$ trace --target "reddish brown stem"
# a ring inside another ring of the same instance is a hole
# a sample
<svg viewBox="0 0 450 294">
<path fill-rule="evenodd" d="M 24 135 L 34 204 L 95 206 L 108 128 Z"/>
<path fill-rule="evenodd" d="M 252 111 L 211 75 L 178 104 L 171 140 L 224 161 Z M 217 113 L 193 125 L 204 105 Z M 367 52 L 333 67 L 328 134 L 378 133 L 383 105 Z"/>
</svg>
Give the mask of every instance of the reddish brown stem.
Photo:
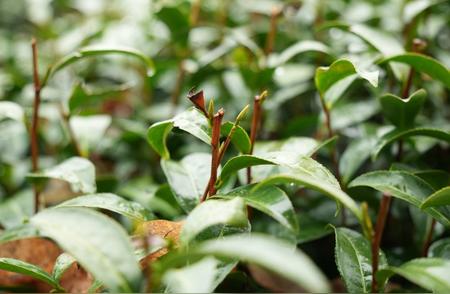
<svg viewBox="0 0 450 294">
<path fill-rule="evenodd" d="M 266 41 L 265 50 L 265 54 L 268 55 L 273 51 L 273 48 L 275 40 L 277 29 L 277 27 L 278 19 L 281 13 L 281 9 L 278 7 L 273 7 L 271 15 L 270 23 L 270 27 Z"/>
<path fill-rule="evenodd" d="M 255 96 L 253 106 L 253 110 L 251 126 L 250 137 L 251 146 L 249 155 L 253 154 L 254 146 L 256 139 L 257 133 L 261 122 L 262 102 L 264 98 L 264 97 L 259 96 Z M 252 180 L 251 177 L 251 167 L 247 167 L 247 183 L 250 184 Z"/>
<path fill-rule="evenodd" d="M 221 109 L 212 117 L 212 127 L 211 146 L 211 150 L 212 154 L 211 159 L 211 167 L 210 178 L 207 186 L 205 192 L 200 200 L 202 201 L 206 200 L 208 196 L 215 195 L 216 191 L 215 185 L 217 178 L 217 171 L 219 166 L 220 152 L 220 134 L 221 124 L 224 113 L 223 109 Z"/>
<path fill-rule="evenodd" d="M 34 101 L 32 122 L 31 131 L 31 145 L 32 167 L 32 171 L 37 172 L 39 168 L 39 159 L 38 132 L 39 113 L 40 97 L 41 88 L 38 70 L 38 65 L 37 56 L 38 56 L 36 39 L 33 38 L 31 42 L 33 63 L 33 70 L 34 92 Z M 39 195 L 39 191 L 38 187 L 34 184 L 34 202 L 35 200 L 34 208 L 34 212 L 37 213 L 39 209 L 40 202 Z"/>
<path fill-rule="evenodd" d="M 384 193 L 381 202 L 377 218 L 375 230 L 375 234 L 372 240 L 372 282 L 371 289 L 372 293 L 378 292 L 378 285 L 376 279 L 376 274 L 378 270 L 379 264 L 379 259 L 380 245 L 384 230 L 386 222 L 389 212 L 391 200 L 391 195 Z"/>
<path fill-rule="evenodd" d="M 422 252 L 422 257 L 426 257 L 428 255 L 428 251 L 431 243 L 432 241 L 434 229 L 436 224 L 436 220 L 434 219 L 432 219 L 432 223 L 431 224 L 425 240 L 423 245 Z"/>
<path fill-rule="evenodd" d="M 223 158 L 223 157 L 231 142 L 231 140 L 234 134 L 237 127 L 237 125 L 233 125 L 233 126 L 225 140 L 221 148 L 220 149 L 218 162 L 220 163 Z"/>
</svg>

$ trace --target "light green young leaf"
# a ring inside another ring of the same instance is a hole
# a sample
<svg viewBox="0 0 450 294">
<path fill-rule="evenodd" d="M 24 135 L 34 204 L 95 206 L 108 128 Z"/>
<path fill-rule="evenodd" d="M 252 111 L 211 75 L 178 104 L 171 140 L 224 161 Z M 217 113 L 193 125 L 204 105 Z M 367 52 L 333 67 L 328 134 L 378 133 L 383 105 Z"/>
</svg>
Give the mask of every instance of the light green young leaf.
<svg viewBox="0 0 450 294">
<path fill-rule="evenodd" d="M 197 206 L 187 217 L 183 226 L 180 236 L 180 242 L 185 245 L 196 238 L 200 233 L 209 228 L 218 225 L 222 226 L 221 230 L 227 227 L 232 227 L 237 228 L 240 232 L 249 230 L 249 223 L 247 217 L 245 202 L 239 197 L 229 200 L 218 200 L 214 199 L 208 200 Z M 217 237 L 213 231 L 213 237 Z M 212 237 L 208 235 L 207 238 Z"/>
<path fill-rule="evenodd" d="M 426 197 L 435 191 L 426 182 L 410 173 L 403 171 L 376 171 L 364 174 L 354 179 L 353 181 L 349 183 L 348 187 L 368 186 L 381 192 L 386 193 L 394 197 L 401 199 L 418 208 L 419 208 L 422 202 Z M 424 211 L 446 226 L 450 226 L 450 219 L 446 212 L 439 209 L 431 208 L 426 208 Z"/>
<path fill-rule="evenodd" d="M 132 48 L 120 47 L 110 47 L 94 46 L 90 46 L 81 49 L 64 57 L 49 68 L 41 84 L 43 88 L 47 83 L 50 78 L 59 71 L 68 66 L 82 59 L 89 57 L 105 55 L 115 54 L 132 56 L 138 58 L 143 62 L 147 69 L 147 75 L 152 76 L 154 72 L 154 64 L 152 60 L 141 52 Z"/>
<path fill-rule="evenodd" d="M 48 284 L 58 291 L 64 292 L 57 281 L 45 271 L 41 268 L 37 266 L 17 259 L 0 257 L 0 269 L 12 272 L 23 274 L 34 278 L 44 282 Z"/>
<path fill-rule="evenodd" d="M 346 228 L 335 228 L 336 241 L 335 252 L 336 263 L 349 293 L 371 293 L 372 273 L 372 261 L 371 244 L 364 236 L 357 232 Z M 379 268 L 382 269 L 388 266 L 384 254 L 380 251 L 379 264 Z"/>
<path fill-rule="evenodd" d="M 450 133 L 448 130 L 432 128 L 422 127 L 407 129 L 406 130 L 398 129 L 393 129 L 392 131 L 388 132 L 378 139 L 378 142 L 372 150 L 372 155 L 371 153 L 372 161 L 376 159 L 381 151 L 387 146 L 398 140 L 403 139 L 414 136 L 423 136 L 437 139 L 445 142 L 450 143 Z"/>
<path fill-rule="evenodd" d="M 211 155 L 206 153 L 192 153 L 185 157 L 180 162 L 168 159 L 161 159 L 161 166 L 169 184 L 170 188 L 173 192 L 180 206 L 187 212 L 191 211 L 198 203 L 205 190 L 209 180 L 211 165 Z"/>
<path fill-rule="evenodd" d="M 450 88 L 450 76 L 449 69 L 438 61 L 428 56 L 422 54 L 414 53 L 405 53 L 388 57 L 381 61 L 381 63 L 392 62 L 403 63 L 408 65 L 415 69 L 416 71 L 424 73 L 428 75 L 434 79 L 439 81 L 443 83 L 447 88 Z"/>
<path fill-rule="evenodd" d="M 119 292 L 136 292 L 140 290 L 141 272 L 134 254 L 134 250 L 125 230 L 118 224 L 106 216 L 98 212 L 83 208 L 56 208 L 44 210 L 32 217 L 30 221 L 31 225 L 37 228 L 42 236 L 52 239 L 66 252 L 73 256 L 79 263 L 97 279 L 101 281 L 109 290 Z"/>
<path fill-rule="evenodd" d="M 166 146 L 166 140 L 169 133 L 174 127 L 186 131 L 209 145 L 211 141 L 210 134 L 210 129 L 208 121 L 205 116 L 194 107 L 193 107 L 177 115 L 172 119 L 156 123 L 149 127 L 147 134 L 147 140 L 152 147 L 162 158 L 166 159 L 170 158 L 170 154 Z"/>
<path fill-rule="evenodd" d="M 202 242 L 196 250 L 199 253 L 236 259 L 258 265 L 279 275 L 295 283 L 306 291 L 311 292 L 329 292 L 330 288 L 326 277 L 314 263 L 305 254 L 288 243 L 263 235 L 254 234 L 252 235 L 237 235 L 225 237 L 220 239 Z"/>
<path fill-rule="evenodd" d="M 55 262 L 52 272 L 52 276 L 55 280 L 59 282 L 61 279 L 63 274 L 69 269 L 72 264 L 76 262 L 76 259 L 71 256 L 72 255 L 65 253 L 61 253 L 63 254 L 59 255 Z"/>
<path fill-rule="evenodd" d="M 235 189 L 224 195 L 220 194 L 215 196 L 216 197 L 227 199 L 232 199 L 238 197 L 242 199 L 246 204 L 270 216 L 286 227 L 294 233 L 298 233 L 298 223 L 294 208 L 289 198 L 284 191 L 274 186 L 265 186 L 253 191 L 254 185 L 247 185 Z"/>
<path fill-rule="evenodd" d="M 41 180 L 50 178 L 57 179 L 65 181 L 69 183 L 73 192 L 90 193 L 95 193 L 96 189 L 95 174 L 95 166 L 87 159 L 79 157 L 72 157 L 59 164 L 55 166 L 40 172 L 29 174 L 29 177 L 33 180 L 41 181 Z"/>
<path fill-rule="evenodd" d="M 397 127 L 403 129 L 408 128 L 413 126 L 415 118 L 420 111 L 425 101 L 426 97 L 426 90 L 421 89 L 411 94 L 407 99 L 403 99 L 395 95 L 391 94 L 385 94 L 379 98 L 384 116 L 390 121 Z"/>
<path fill-rule="evenodd" d="M 435 257 L 450 260 L 450 238 L 443 238 L 431 244 L 428 251 L 428 257 Z"/>
<path fill-rule="evenodd" d="M 450 205 L 450 187 L 445 187 L 435 192 L 425 199 L 423 203 L 420 205 L 421 209 L 423 209 L 431 207 L 441 206 Z"/>
<path fill-rule="evenodd" d="M 233 145 L 242 153 L 249 153 L 251 148 L 251 144 L 249 136 L 245 130 L 240 126 L 238 125 L 233 135 L 232 140 Z M 225 137 L 228 135 L 234 124 L 231 122 L 225 122 L 221 127 L 221 135 Z"/>
<path fill-rule="evenodd" d="M 146 221 L 152 219 L 153 215 L 139 203 L 129 201 L 123 198 L 111 193 L 99 193 L 97 194 L 93 194 L 81 196 L 68 200 L 58 205 L 58 207 L 78 207 L 97 208 L 112 211 L 125 216 L 131 219 L 138 221 Z"/>
<path fill-rule="evenodd" d="M 448 274 L 450 271 L 450 261 L 448 260 L 437 258 L 417 258 L 405 263 L 398 267 L 389 267 L 378 272 L 377 278 L 382 284 L 395 274 L 399 275 L 413 283 L 418 285 L 423 288 L 436 293 L 445 293 L 450 291 L 450 281 L 448 278 Z"/>
</svg>

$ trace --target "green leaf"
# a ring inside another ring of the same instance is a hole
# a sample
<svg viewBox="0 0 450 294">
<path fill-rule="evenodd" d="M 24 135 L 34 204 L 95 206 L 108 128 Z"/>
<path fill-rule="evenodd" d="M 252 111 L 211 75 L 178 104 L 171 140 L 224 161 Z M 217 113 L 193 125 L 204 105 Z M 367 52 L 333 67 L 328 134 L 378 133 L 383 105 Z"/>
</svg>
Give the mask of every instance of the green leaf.
<svg viewBox="0 0 450 294">
<path fill-rule="evenodd" d="M 420 207 L 423 209 L 431 207 L 441 206 L 450 205 L 450 187 L 446 187 L 437 191 L 424 200 Z"/>
<path fill-rule="evenodd" d="M 422 13 L 429 8 L 437 4 L 445 2 L 446 1 L 440 0 L 413 0 L 415 1 L 411 1 L 407 2 L 403 10 L 403 20 L 405 24 L 409 24 L 413 20 Z"/>
<path fill-rule="evenodd" d="M 45 170 L 41 172 L 29 174 L 30 179 L 36 181 L 41 181 L 44 179 L 48 179 L 50 178 L 62 180 L 68 182 L 73 192 L 90 193 L 95 193 L 96 189 L 95 174 L 95 166 L 88 160 L 84 158 L 78 157 L 72 157 L 57 165 L 51 168 Z"/>
<path fill-rule="evenodd" d="M 281 224 L 295 233 L 298 233 L 298 223 L 294 208 L 289 198 L 284 191 L 274 186 L 266 186 L 256 190 L 252 189 L 254 185 L 246 185 L 235 189 L 224 195 L 220 194 L 215 196 L 216 197 L 227 199 L 240 198 L 248 205 L 268 215 L 276 220 Z"/>
<path fill-rule="evenodd" d="M 99 142 L 103 139 L 108 128 L 111 124 L 112 120 L 111 116 L 107 115 L 91 115 L 89 116 L 71 116 L 69 122 L 74 135 L 82 150 L 83 154 L 88 154 L 89 149 L 91 149 L 96 146 L 98 146 Z"/>
<path fill-rule="evenodd" d="M 185 157 L 180 162 L 168 159 L 161 159 L 161 166 L 172 191 L 181 207 L 187 212 L 191 211 L 199 202 L 205 190 L 209 180 L 211 165 L 211 155 L 206 153 L 192 153 Z"/>
<path fill-rule="evenodd" d="M 435 257 L 450 260 L 450 238 L 443 238 L 431 244 L 428 251 L 428 257 Z"/>
<path fill-rule="evenodd" d="M 275 273 L 295 283 L 307 292 L 329 292 L 330 290 L 327 279 L 317 266 L 302 252 L 294 248 L 291 244 L 263 235 L 254 234 L 252 235 L 240 235 L 230 236 L 216 240 L 207 241 L 200 244 L 196 251 L 205 254 L 210 254 L 221 257 L 234 258 L 247 262 L 258 265 Z"/>
<path fill-rule="evenodd" d="M 35 237 L 39 235 L 39 232 L 34 227 L 29 225 L 30 224 L 23 224 L 25 225 L 17 226 L 15 227 L 1 232 L 0 237 L 0 244 L 5 243 L 11 241 L 23 239 L 28 238 Z"/>
<path fill-rule="evenodd" d="M 343 183 L 347 183 L 351 179 L 355 173 L 360 167 L 370 156 L 370 150 L 376 145 L 377 141 L 374 136 L 367 136 L 356 140 L 352 140 L 345 150 L 341 157 L 339 161 L 339 168 L 342 178 Z"/>
<path fill-rule="evenodd" d="M 450 132 L 446 130 L 431 128 L 419 127 L 417 128 L 409 129 L 405 130 L 399 129 L 393 129 L 392 131 L 388 132 L 378 139 L 378 143 L 376 145 L 372 150 L 372 155 L 371 153 L 372 160 L 375 160 L 380 152 L 387 146 L 398 140 L 403 139 L 414 136 L 424 136 L 441 140 L 445 142 L 450 143 Z"/>
<path fill-rule="evenodd" d="M 12 228 L 18 226 L 22 224 L 33 214 L 34 206 L 34 196 L 32 190 L 24 190 L 14 195 L 6 200 L 0 204 L 0 223 L 5 229 Z"/>
<path fill-rule="evenodd" d="M 65 253 L 61 253 L 63 254 L 59 255 L 55 262 L 52 272 L 52 276 L 55 280 L 59 282 L 61 279 L 64 273 L 70 268 L 72 264 L 76 262 L 76 259 L 71 256 L 72 255 Z"/>
<path fill-rule="evenodd" d="M 347 291 L 350 293 L 371 293 L 372 273 L 372 257 L 370 241 L 359 233 L 346 228 L 336 228 L 335 231 L 336 238 L 335 255 L 337 265 L 340 273 L 346 285 Z M 384 254 L 380 251 L 379 268 L 382 269 L 388 265 Z"/>
<path fill-rule="evenodd" d="M 413 67 L 416 71 L 424 73 L 428 75 L 434 79 L 439 81 L 443 83 L 447 88 L 450 88 L 450 77 L 449 70 L 442 64 L 438 61 L 432 58 L 422 54 L 414 53 L 406 53 L 388 57 L 382 60 L 380 63 L 392 62 L 403 63 Z"/>
<path fill-rule="evenodd" d="M 155 68 L 152 60 L 141 52 L 137 50 L 132 48 L 122 47 L 110 47 L 92 46 L 81 48 L 81 49 L 64 57 L 57 62 L 53 65 L 49 67 L 43 80 L 41 86 L 44 87 L 47 83 L 50 78 L 59 71 L 72 64 L 82 59 L 89 57 L 97 56 L 114 54 L 125 55 L 135 57 L 143 62 L 147 69 L 147 75 L 152 76 Z"/>
<path fill-rule="evenodd" d="M 80 207 L 97 208 L 112 211 L 125 216 L 131 219 L 138 221 L 145 221 L 149 220 L 153 218 L 152 214 L 141 205 L 138 203 L 129 201 L 125 199 L 114 194 L 108 193 L 99 193 L 97 194 L 85 195 L 68 200 L 58 205 L 58 207 Z"/>
<path fill-rule="evenodd" d="M 181 7 L 173 6 L 164 6 L 155 14 L 168 28 L 171 34 L 171 38 L 173 42 L 178 43 L 183 47 L 187 47 L 190 27 L 189 21 L 187 17 L 182 12 Z"/>
<path fill-rule="evenodd" d="M 141 272 L 134 254 L 134 250 L 126 233 L 122 227 L 103 214 L 90 210 L 82 208 L 55 208 L 42 211 L 30 219 L 30 224 L 37 228 L 41 235 L 54 240 L 63 250 L 71 255 L 88 271 L 97 279 L 101 281 L 109 290 L 119 292 L 136 292 L 140 290 Z"/>
<path fill-rule="evenodd" d="M 402 98 L 392 94 L 385 94 L 379 98 L 384 116 L 397 127 L 403 129 L 408 128 L 413 126 L 415 118 L 422 108 L 426 98 L 426 90 L 420 89 L 412 94 L 406 99 L 402 99 Z"/>
<path fill-rule="evenodd" d="M 433 193 L 433 189 L 426 182 L 410 173 L 402 171 L 376 171 L 364 174 L 356 178 L 351 182 L 349 183 L 348 187 L 368 186 L 381 192 L 386 193 L 392 196 L 403 200 L 418 208 L 419 208 L 423 200 L 429 195 Z M 424 211 L 446 226 L 450 226 L 450 218 L 438 209 L 432 208 L 426 208 Z"/>
<path fill-rule="evenodd" d="M 331 117 L 330 121 L 331 121 L 333 131 L 334 130 L 341 130 L 353 125 L 366 121 L 371 117 L 378 113 L 379 109 L 378 102 L 371 100 L 364 101 L 345 103 L 340 103 L 332 108 L 330 113 Z"/>
<path fill-rule="evenodd" d="M 8 101 L 0 101 L 0 121 L 4 119 L 10 119 L 22 122 L 24 121 L 25 117 L 24 111 L 20 105 L 14 102 Z"/>
<path fill-rule="evenodd" d="M 275 161 L 266 159 L 251 155 L 241 155 L 234 157 L 227 161 L 225 165 L 224 165 L 220 174 L 220 179 L 223 181 L 239 170 L 247 167 L 259 165 L 275 165 L 278 163 Z"/>
<path fill-rule="evenodd" d="M 250 139 L 247 133 L 241 126 L 237 126 L 233 135 L 232 140 L 233 145 L 242 153 L 249 153 L 251 148 L 251 144 Z M 221 127 L 221 135 L 223 136 L 227 136 L 232 128 L 234 124 L 231 122 L 225 122 Z"/>
<path fill-rule="evenodd" d="M 0 257 L 0 269 L 12 272 L 23 274 L 34 278 L 44 282 L 52 286 L 56 290 L 64 292 L 57 281 L 51 276 L 41 268 L 37 266 L 17 259 L 9 258 L 4 258 Z"/>
<path fill-rule="evenodd" d="M 313 51 L 328 54 L 330 54 L 330 48 L 323 43 L 311 40 L 301 40 L 290 46 L 283 51 L 279 54 L 275 53 L 269 56 L 268 66 L 272 67 L 276 67 L 281 65 L 287 62 L 294 57 L 298 55 L 309 51 Z"/>
<path fill-rule="evenodd" d="M 262 186 L 277 184 L 281 183 L 301 185 L 319 192 L 341 203 L 351 211 L 360 222 L 362 218 L 361 210 L 353 199 L 343 191 L 341 189 L 339 185 L 329 171 L 318 163 L 311 159 L 308 159 L 298 166 L 300 167 L 296 169 L 290 174 L 281 174 L 270 177 L 258 184 L 254 189 L 258 189 Z"/>
<path fill-rule="evenodd" d="M 163 282 L 167 287 L 165 290 L 166 293 L 212 293 L 214 290 L 227 274 L 235 267 L 236 263 L 224 263 L 212 257 L 205 257 L 199 261 L 178 269 L 172 269 L 166 272 L 163 277 Z"/>
<path fill-rule="evenodd" d="M 450 291 L 450 281 L 448 278 L 448 274 L 450 271 L 450 261 L 448 260 L 436 258 L 417 258 L 405 263 L 398 267 L 389 267 L 378 272 L 377 277 L 378 280 L 383 282 L 385 281 L 395 274 L 399 275 L 413 283 L 418 285 L 423 288 L 437 293 L 441 292 L 445 293 Z"/>
<path fill-rule="evenodd" d="M 239 197 L 229 200 L 221 200 L 211 199 L 204 202 L 199 205 L 190 213 L 186 219 L 180 234 L 180 242 L 183 244 L 187 244 L 193 240 L 203 231 L 214 226 L 221 225 L 222 229 L 228 227 L 234 227 L 241 231 L 246 231 L 249 227 L 249 223 L 247 217 L 245 202 Z"/>
<path fill-rule="evenodd" d="M 378 71 L 371 72 L 363 71 L 355 66 L 350 60 L 344 59 L 339 59 L 334 62 L 328 67 L 321 67 L 317 68 L 315 76 L 315 84 L 317 89 L 322 97 L 324 97 L 329 89 L 338 82 L 352 75 L 356 74 L 360 77 L 368 81 L 372 86 L 377 87 L 378 85 Z"/>
<path fill-rule="evenodd" d="M 172 119 L 156 123 L 149 127 L 147 134 L 147 140 L 152 147 L 162 158 L 166 159 L 170 158 L 170 154 L 166 146 L 166 140 L 169 133 L 174 127 L 186 131 L 209 145 L 211 141 L 210 134 L 210 129 L 208 121 L 205 116 L 194 107 L 193 107 L 177 115 Z"/>
</svg>

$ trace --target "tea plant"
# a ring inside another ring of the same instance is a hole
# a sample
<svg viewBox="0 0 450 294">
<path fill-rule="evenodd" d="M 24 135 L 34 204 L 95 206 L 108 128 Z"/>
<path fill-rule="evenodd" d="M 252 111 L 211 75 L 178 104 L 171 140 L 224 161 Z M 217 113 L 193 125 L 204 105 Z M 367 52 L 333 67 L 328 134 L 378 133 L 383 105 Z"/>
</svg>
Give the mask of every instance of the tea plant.
<svg viewBox="0 0 450 294">
<path fill-rule="evenodd" d="M 47 2 L 28 7 L 22 3 L 2 4 L 0 38 L 4 44 L 0 58 L 0 290 L 25 292 L 254 292 L 450 292 L 450 194 L 449 153 L 450 133 L 448 97 L 450 87 L 448 29 L 450 6 L 444 1 L 422 0 L 400 1 L 192 1 L 139 2 L 109 1 Z"/>
</svg>

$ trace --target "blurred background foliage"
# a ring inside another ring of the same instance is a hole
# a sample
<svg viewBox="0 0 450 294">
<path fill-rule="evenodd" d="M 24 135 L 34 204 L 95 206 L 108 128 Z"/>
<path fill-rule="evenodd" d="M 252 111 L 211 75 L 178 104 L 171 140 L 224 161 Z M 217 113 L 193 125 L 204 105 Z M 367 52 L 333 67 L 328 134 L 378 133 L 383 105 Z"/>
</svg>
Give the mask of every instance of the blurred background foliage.
<svg viewBox="0 0 450 294">
<path fill-rule="evenodd" d="M 63 57 L 85 46 L 94 45 L 127 47 L 139 50 L 154 61 L 155 73 L 148 77 L 145 67 L 136 58 L 112 55 L 84 59 L 57 73 L 43 89 L 39 141 L 41 153 L 41 168 L 52 166 L 77 153 L 71 141 L 67 121 L 71 126 L 84 152 L 96 166 L 97 192 L 114 192 L 138 201 L 148 207 L 156 203 L 162 207 L 159 212 L 163 218 L 176 218 L 182 213 L 170 195 L 159 165 L 159 158 L 146 142 L 146 130 L 152 123 L 169 118 L 189 105 L 186 95 L 191 88 L 203 89 L 207 98 L 215 98 L 215 104 L 226 108 L 226 118 L 230 120 L 263 89 L 269 91 L 259 140 L 274 140 L 298 136 L 306 136 L 321 140 L 326 138 L 323 113 L 313 79 L 317 66 L 328 66 L 336 59 L 346 57 L 367 70 L 380 70 L 379 86 L 375 89 L 363 80 L 351 80 L 343 93 L 336 98 L 331 112 L 334 130 L 340 135 L 337 145 L 340 155 L 351 162 L 357 157 L 366 163 L 360 167 L 342 164 L 340 172 L 347 181 L 353 178 L 356 170 L 363 171 L 388 168 L 394 155 L 387 151 L 375 162 L 367 161 L 374 138 L 386 131 L 377 97 L 387 92 L 399 94 L 403 85 L 386 64 L 376 64 L 380 58 L 395 53 L 396 48 L 411 52 L 412 38 L 420 38 L 428 43 L 424 53 L 437 59 L 448 68 L 450 64 L 450 5 L 447 1 L 403 0 L 310 0 L 296 1 L 256 0 L 234 1 L 204 0 L 131 1 L 109 0 L 40 0 L 16 1 L 2 0 L 0 6 L 0 99 L 21 104 L 27 121 L 7 119 L 8 115 L 0 114 L 0 199 L 31 193 L 26 176 L 31 170 L 27 124 L 31 117 L 33 99 L 31 37 L 37 38 L 39 49 L 39 73 L 42 78 L 47 68 Z M 317 197 L 316 192 L 291 190 L 290 194 L 305 193 L 313 200 L 306 201 L 301 197 L 292 198 L 297 210 L 305 212 L 299 223 L 308 230 L 302 231 L 304 241 L 314 239 L 329 233 L 322 225 L 333 221 L 335 203 Z M 437 125 L 449 129 L 448 89 L 440 83 L 424 76 L 416 75 L 412 89 L 425 88 L 429 98 L 417 120 L 421 124 Z M 450 159 L 445 149 L 434 140 L 420 138 L 405 147 L 405 161 L 419 168 L 448 170 Z M 190 137 L 173 134 L 168 142 L 174 158 L 178 159 L 193 151 L 208 151 L 209 147 Z M 404 235 L 406 239 L 394 238 L 392 254 L 409 255 L 397 242 L 410 242 L 409 229 L 398 224 L 390 233 Z M 59 202 L 67 189 L 55 183 L 46 188 L 44 199 L 49 204 Z M 370 44 L 351 28 L 361 23 L 378 42 Z M 396 202 L 393 212 L 393 220 L 415 222 L 401 213 L 407 208 L 400 202 Z M 305 247 L 316 261 L 333 262 L 314 248 L 315 243 L 308 243 Z M 375 192 L 356 192 L 351 195 L 378 206 Z M 322 150 L 317 159 L 333 171 L 328 150 Z M 261 226 L 255 221 L 254 229 L 282 233 L 279 227 Z M 249 130 L 248 120 L 241 124 Z M 345 152 L 350 146 L 353 157 Z M 31 206 L 23 213 L 31 214 Z M 271 27 L 277 28 L 271 37 Z M 334 265 L 325 270 L 334 271 Z"/>
</svg>

